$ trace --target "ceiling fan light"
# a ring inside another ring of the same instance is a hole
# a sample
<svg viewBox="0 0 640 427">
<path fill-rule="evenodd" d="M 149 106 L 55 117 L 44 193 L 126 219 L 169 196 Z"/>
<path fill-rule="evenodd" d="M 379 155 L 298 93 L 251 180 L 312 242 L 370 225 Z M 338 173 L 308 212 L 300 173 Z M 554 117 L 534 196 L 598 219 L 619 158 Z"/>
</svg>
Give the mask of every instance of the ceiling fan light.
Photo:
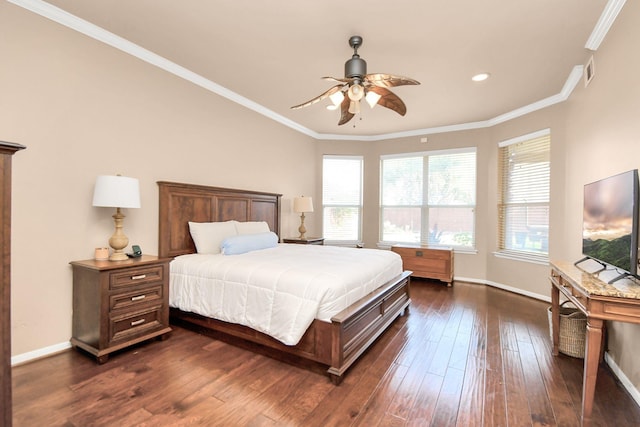
<svg viewBox="0 0 640 427">
<path fill-rule="evenodd" d="M 355 83 L 349 87 L 348 94 L 350 100 L 353 101 L 360 101 L 364 95 L 364 91 L 363 87 L 359 84 Z"/>
<path fill-rule="evenodd" d="M 372 108 L 377 104 L 381 97 L 381 95 L 377 93 L 370 90 L 371 91 L 368 91 L 365 97 L 366 100 L 370 107 Z"/>
<path fill-rule="evenodd" d="M 350 104 L 348 111 L 348 112 L 352 114 L 356 114 L 360 113 L 360 102 L 358 101 L 351 101 Z"/>
<path fill-rule="evenodd" d="M 342 91 L 339 91 L 329 96 L 330 99 L 333 105 L 333 106 L 337 107 L 341 104 L 344 99 L 344 95 Z"/>
</svg>

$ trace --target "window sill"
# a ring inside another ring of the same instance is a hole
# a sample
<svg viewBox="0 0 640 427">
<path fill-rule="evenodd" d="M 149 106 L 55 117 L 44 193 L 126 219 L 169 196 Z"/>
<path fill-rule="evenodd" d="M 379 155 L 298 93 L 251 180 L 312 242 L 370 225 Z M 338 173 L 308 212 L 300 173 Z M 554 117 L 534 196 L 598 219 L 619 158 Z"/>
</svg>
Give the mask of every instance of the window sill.
<svg viewBox="0 0 640 427">
<path fill-rule="evenodd" d="M 494 256 L 500 258 L 531 263 L 543 265 L 549 265 L 549 258 L 547 254 L 538 254 L 528 253 L 513 251 L 497 251 L 493 252 Z"/>
<path fill-rule="evenodd" d="M 478 250 L 474 248 L 467 248 L 455 247 L 444 245 L 437 246 L 435 245 L 431 245 L 422 246 L 416 243 L 416 244 L 400 242 L 396 243 L 384 242 L 377 242 L 377 248 L 382 249 L 390 250 L 393 245 L 401 245 L 414 246 L 418 248 L 421 247 L 434 248 L 432 249 L 442 248 L 453 249 L 454 253 L 461 254 L 470 254 L 474 255 L 478 253 Z"/>
</svg>

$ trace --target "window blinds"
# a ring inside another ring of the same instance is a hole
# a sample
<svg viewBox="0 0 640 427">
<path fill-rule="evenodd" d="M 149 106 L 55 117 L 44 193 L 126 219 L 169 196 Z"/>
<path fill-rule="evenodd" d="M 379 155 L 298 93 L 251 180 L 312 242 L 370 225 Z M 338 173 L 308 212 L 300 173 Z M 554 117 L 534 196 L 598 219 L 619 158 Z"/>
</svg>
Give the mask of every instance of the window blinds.
<svg viewBox="0 0 640 427">
<path fill-rule="evenodd" d="M 548 227 L 550 183 L 550 133 L 548 129 L 511 140 L 502 142 L 499 146 L 499 246 L 499 250 L 505 250 L 536 254 L 548 254 Z"/>
</svg>

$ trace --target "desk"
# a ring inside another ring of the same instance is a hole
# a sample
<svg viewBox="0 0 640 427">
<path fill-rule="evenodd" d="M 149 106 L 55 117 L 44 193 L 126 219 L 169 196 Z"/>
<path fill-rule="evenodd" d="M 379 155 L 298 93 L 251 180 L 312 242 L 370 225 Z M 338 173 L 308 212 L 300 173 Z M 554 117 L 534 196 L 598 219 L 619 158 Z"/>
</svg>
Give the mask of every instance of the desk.
<svg viewBox="0 0 640 427">
<path fill-rule="evenodd" d="M 553 336 L 553 354 L 558 356 L 559 326 L 559 311 L 560 293 L 587 316 L 587 326 L 582 399 L 582 425 L 590 425 L 598 369 L 603 343 L 603 327 L 606 320 L 636 323 L 640 323 L 640 286 L 634 285 L 616 287 L 600 280 L 594 275 L 587 273 L 568 262 L 551 262 L 551 271 L 552 322 Z"/>
</svg>

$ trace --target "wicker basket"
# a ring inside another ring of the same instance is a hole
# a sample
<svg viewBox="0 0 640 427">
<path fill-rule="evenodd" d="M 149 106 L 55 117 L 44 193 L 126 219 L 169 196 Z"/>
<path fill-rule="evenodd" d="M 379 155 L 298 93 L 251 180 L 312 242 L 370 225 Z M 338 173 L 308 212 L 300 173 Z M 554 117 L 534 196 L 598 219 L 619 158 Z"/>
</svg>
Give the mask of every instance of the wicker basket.
<svg viewBox="0 0 640 427">
<path fill-rule="evenodd" d="M 584 358 L 585 352 L 586 326 L 587 321 L 586 316 L 581 311 L 576 308 L 563 306 L 570 301 L 564 301 L 559 308 L 559 339 L 558 350 L 567 355 L 578 358 Z M 553 340 L 552 321 L 552 308 L 548 307 L 548 312 L 549 328 L 551 337 Z"/>
</svg>

